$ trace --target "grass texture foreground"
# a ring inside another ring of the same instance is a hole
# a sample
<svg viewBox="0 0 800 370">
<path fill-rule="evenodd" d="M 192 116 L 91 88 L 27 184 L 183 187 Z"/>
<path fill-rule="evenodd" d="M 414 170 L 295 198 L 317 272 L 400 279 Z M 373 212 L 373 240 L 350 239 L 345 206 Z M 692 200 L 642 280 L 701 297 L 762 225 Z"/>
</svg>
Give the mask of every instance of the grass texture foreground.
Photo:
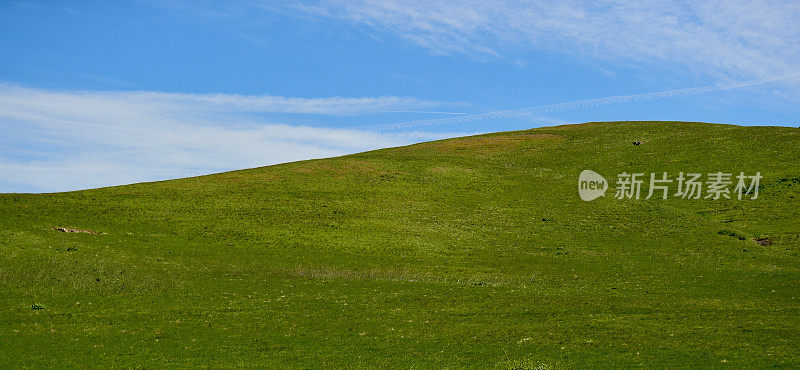
<svg viewBox="0 0 800 370">
<path fill-rule="evenodd" d="M 55 194 L 0 194 L 0 366 L 125 366 L 462 367 L 547 368 L 587 366 L 800 366 L 800 129 L 673 122 L 614 122 L 561 126 L 452 139 L 350 155 L 167 181 Z M 613 187 L 618 173 L 670 173 L 762 173 L 758 199 L 615 199 Z M 577 177 L 586 168 L 604 175 L 612 187 L 605 196 L 588 203 L 578 198 Z"/>
</svg>

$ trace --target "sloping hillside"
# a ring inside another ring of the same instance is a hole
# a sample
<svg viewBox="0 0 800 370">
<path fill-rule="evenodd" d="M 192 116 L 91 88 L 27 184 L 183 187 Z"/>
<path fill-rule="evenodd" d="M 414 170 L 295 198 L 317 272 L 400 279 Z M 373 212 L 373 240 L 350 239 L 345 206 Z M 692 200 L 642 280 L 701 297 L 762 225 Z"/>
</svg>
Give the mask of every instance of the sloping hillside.
<svg viewBox="0 0 800 370">
<path fill-rule="evenodd" d="M 573 125 L 459 138 L 328 159 L 299 162 L 200 177 L 57 194 L 2 194 L 0 203 L 0 365 L 78 365 L 203 366 L 269 365 L 322 366 L 489 366 L 512 367 L 663 364 L 670 365 L 800 366 L 800 129 L 671 122 L 622 122 Z M 758 199 L 615 199 L 613 187 L 619 173 L 646 173 L 644 198 L 651 173 L 757 173 L 762 175 Z M 587 168 L 604 175 L 611 185 L 605 197 L 586 203 L 578 197 L 577 175 Z"/>
</svg>

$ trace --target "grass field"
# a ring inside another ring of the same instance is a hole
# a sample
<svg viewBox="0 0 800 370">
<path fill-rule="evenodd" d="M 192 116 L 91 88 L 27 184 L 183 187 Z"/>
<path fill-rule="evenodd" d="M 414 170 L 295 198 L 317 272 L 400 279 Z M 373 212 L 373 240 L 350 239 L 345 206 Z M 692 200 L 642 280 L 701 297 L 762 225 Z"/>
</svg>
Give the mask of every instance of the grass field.
<svg viewBox="0 0 800 370">
<path fill-rule="evenodd" d="M 57 194 L 0 194 L 0 366 L 274 366 L 491 367 L 548 368 L 590 366 L 800 366 L 800 129 L 671 122 L 617 122 L 561 126 L 445 140 L 321 160 L 313 160 L 184 179 Z M 758 200 L 615 199 L 612 191 L 591 203 L 579 200 L 576 179 L 583 169 L 598 171 L 612 183 L 620 172 L 762 172 Z M 77 228 L 95 233 L 64 233 L 56 227 Z M 762 246 L 754 240 L 768 237 L 773 244 Z"/>
</svg>

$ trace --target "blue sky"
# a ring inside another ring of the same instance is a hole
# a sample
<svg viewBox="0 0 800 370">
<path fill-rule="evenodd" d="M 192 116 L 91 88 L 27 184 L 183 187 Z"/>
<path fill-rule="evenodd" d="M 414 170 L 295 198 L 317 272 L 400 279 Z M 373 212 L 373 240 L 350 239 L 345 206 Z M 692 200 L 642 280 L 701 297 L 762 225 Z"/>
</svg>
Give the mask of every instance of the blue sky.
<svg viewBox="0 0 800 370">
<path fill-rule="evenodd" d="M 689 120 L 754 125 L 800 125 L 800 25 L 800 3 L 793 1 L 601 1 L 597 2 L 457 1 L 198 1 L 81 1 L 0 1 L 0 187 L 0 192 L 51 192 L 173 178 L 341 154 L 467 134 L 604 120 Z"/>
</svg>

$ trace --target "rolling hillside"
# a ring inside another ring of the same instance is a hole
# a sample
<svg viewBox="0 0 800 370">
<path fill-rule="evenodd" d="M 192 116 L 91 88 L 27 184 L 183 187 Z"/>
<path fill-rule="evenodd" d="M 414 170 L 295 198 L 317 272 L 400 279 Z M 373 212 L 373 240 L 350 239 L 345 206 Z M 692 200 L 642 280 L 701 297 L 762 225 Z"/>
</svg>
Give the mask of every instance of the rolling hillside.
<svg viewBox="0 0 800 370">
<path fill-rule="evenodd" d="M 800 129 L 671 122 L 614 122 L 563 126 L 451 139 L 321 160 L 306 161 L 192 178 L 56 194 L 1 194 L 0 205 L 0 360 L 1 366 L 213 366 L 261 365 L 266 366 L 526 367 L 671 365 L 682 366 L 800 366 Z M 613 186 L 618 173 L 685 172 L 712 173 L 762 173 L 758 199 L 615 199 Z M 578 198 L 577 177 L 586 168 L 602 174 L 612 185 L 605 197 L 587 203 Z"/>
</svg>

